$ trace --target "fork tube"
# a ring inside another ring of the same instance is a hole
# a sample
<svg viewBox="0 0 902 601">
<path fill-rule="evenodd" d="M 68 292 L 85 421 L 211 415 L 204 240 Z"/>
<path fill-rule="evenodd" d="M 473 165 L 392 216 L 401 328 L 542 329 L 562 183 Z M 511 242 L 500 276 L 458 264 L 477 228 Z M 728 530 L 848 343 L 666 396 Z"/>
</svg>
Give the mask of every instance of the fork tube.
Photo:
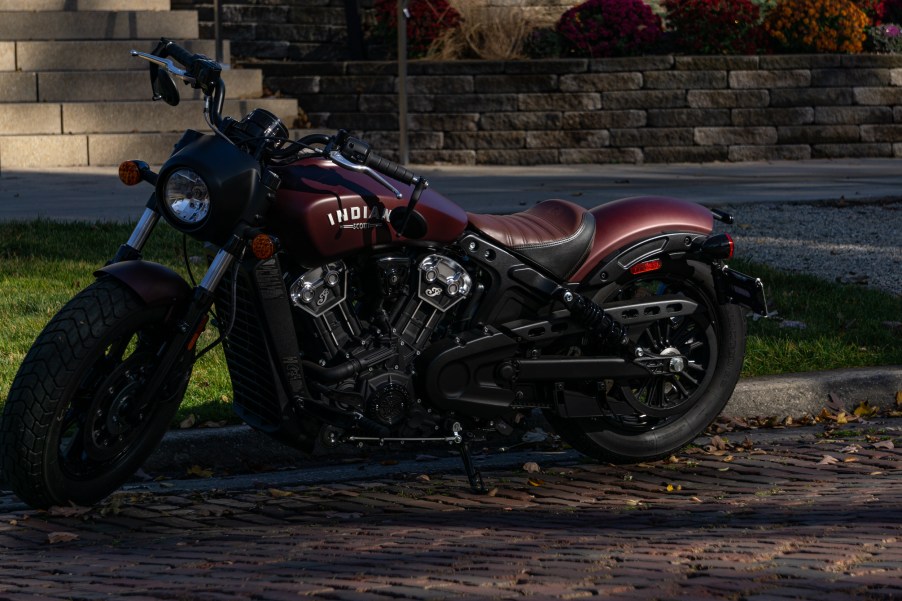
<svg viewBox="0 0 902 601">
<path fill-rule="evenodd" d="M 126 244 L 137 251 L 141 252 L 154 228 L 159 220 L 160 216 L 157 212 L 147 207 L 143 213 Z"/>
<path fill-rule="evenodd" d="M 200 284 L 199 287 L 203 289 L 208 293 L 212 293 L 221 281 L 225 274 L 236 258 L 233 254 L 224 249 L 220 249 L 217 253 Z"/>
<path fill-rule="evenodd" d="M 127 242 L 119 247 L 116 254 L 107 264 L 108 265 L 130 260 L 140 259 L 142 251 L 151 234 L 159 220 L 160 214 L 154 210 L 147 207 L 135 227 Z"/>
</svg>

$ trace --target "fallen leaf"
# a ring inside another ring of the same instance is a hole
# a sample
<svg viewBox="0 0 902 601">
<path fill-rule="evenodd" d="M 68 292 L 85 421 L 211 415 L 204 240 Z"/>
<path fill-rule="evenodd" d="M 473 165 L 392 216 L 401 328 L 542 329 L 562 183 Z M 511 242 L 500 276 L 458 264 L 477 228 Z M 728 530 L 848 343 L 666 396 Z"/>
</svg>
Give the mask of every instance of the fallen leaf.
<svg viewBox="0 0 902 601">
<path fill-rule="evenodd" d="M 55 544 L 74 541 L 79 539 L 79 536 L 77 534 L 68 532 L 52 532 L 47 535 L 48 542 L 51 544 Z"/>
<path fill-rule="evenodd" d="M 875 406 L 870 405 L 868 401 L 866 400 L 861 402 L 858 406 L 856 406 L 853 412 L 855 416 L 862 417 L 872 417 L 878 414 L 879 408 Z"/>
<path fill-rule="evenodd" d="M 634 507 L 638 507 L 643 505 L 644 504 L 641 500 L 635 499 L 627 499 L 626 501 L 626 505 Z"/>
<path fill-rule="evenodd" d="M 667 484 L 666 488 L 667 492 L 681 491 L 682 490 L 682 486 L 678 484 L 677 485 L 671 484 Z"/>
<path fill-rule="evenodd" d="M 12 519 L 13 520 L 9 520 L 8 524 L 12 526 L 17 526 L 18 524 L 18 520 Z"/>
<path fill-rule="evenodd" d="M 73 517 L 81 515 L 91 511 L 92 508 L 80 507 L 72 505 L 70 506 L 56 506 L 50 507 L 47 511 L 51 516 L 58 517 Z"/>
<path fill-rule="evenodd" d="M 846 446 L 839 452 L 846 453 L 855 453 L 859 452 L 861 448 L 857 445 L 854 444 Z"/>
<path fill-rule="evenodd" d="M 836 420 L 835 420 L 837 424 L 843 425 L 847 424 L 849 420 L 848 421 L 847 415 L 844 410 L 836 416 Z"/>
<path fill-rule="evenodd" d="M 731 462 L 734 460 L 734 456 L 733 455 L 729 455 L 723 458 L 724 463 L 725 462 Z"/>
<path fill-rule="evenodd" d="M 902 391 L 897 391 L 895 397 L 895 405 L 900 408 L 902 408 Z"/>
<path fill-rule="evenodd" d="M 213 470 L 203 468 L 198 465 L 193 465 L 186 470 L 188 475 L 192 475 L 203 478 L 209 478 L 213 476 Z"/>
<path fill-rule="evenodd" d="M 711 444 L 715 449 L 720 450 L 724 450 L 728 447 L 726 441 L 719 436 L 715 436 L 711 438 Z"/>
<path fill-rule="evenodd" d="M 544 481 L 540 479 L 536 478 L 529 478 L 528 480 L 528 484 L 534 487 L 539 487 L 543 485 L 544 485 Z"/>
<path fill-rule="evenodd" d="M 277 498 L 283 498 L 293 496 L 294 492 L 274 488 L 270 488 L 266 490 L 270 496 Z"/>
<path fill-rule="evenodd" d="M 194 413 L 190 414 L 183 420 L 179 424 L 179 429 L 188 429 L 192 428 L 196 425 L 197 421 L 197 417 Z"/>
<path fill-rule="evenodd" d="M 886 441 L 881 441 L 873 444 L 873 447 L 879 449 L 895 449 L 894 443 L 890 440 L 884 440 Z"/>
<path fill-rule="evenodd" d="M 824 455 L 821 461 L 818 462 L 818 465 L 830 465 L 838 463 L 840 461 L 836 457 L 829 455 Z"/>
<path fill-rule="evenodd" d="M 425 474 L 422 474 L 418 476 L 417 475 L 416 480 L 421 481 L 427 482 L 431 480 L 429 476 Z"/>
<path fill-rule="evenodd" d="M 528 462 L 523 465 L 523 470 L 529 473 L 537 473 L 541 471 L 539 465 L 535 462 Z"/>
<path fill-rule="evenodd" d="M 698 503 L 702 503 L 703 502 L 701 498 L 697 497 L 691 497 L 691 500 Z"/>
<path fill-rule="evenodd" d="M 844 459 L 843 462 L 846 463 L 858 462 L 860 460 L 856 457 L 848 457 Z"/>
<path fill-rule="evenodd" d="M 488 491 L 487 491 L 486 495 L 490 497 L 494 497 L 496 496 L 498 492 L 498 488 L 497 487 L 493 487 L 493 488 Z"/>
</svg>

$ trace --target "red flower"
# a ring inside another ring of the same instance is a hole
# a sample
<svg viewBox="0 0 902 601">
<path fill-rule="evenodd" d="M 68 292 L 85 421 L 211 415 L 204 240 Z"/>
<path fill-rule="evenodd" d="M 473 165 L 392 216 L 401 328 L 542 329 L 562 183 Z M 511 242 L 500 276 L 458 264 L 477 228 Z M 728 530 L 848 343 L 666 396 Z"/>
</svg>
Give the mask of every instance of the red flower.
<svg viewBox="0 0 902 601">
<path fill-rule="evenodd" d="M 661 19 L 653 13 L 650 7 L 641 0 L 589 0 L 565 12 L 557 24 L 556 29 L 569 45 L 570 52 L 579 56 L 598 57 L 620 56 L 634 54 L 646 50 L 657 42 L 662 33 Z"/>
</svg>

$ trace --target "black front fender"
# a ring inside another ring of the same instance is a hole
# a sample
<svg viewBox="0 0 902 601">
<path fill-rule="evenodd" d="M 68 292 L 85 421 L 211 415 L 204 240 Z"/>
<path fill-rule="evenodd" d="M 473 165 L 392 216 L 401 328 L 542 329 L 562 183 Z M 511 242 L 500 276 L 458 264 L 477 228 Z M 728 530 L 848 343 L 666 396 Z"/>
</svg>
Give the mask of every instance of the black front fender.
<svg viewBox="0 0 902 601">
<path fill-rule="evenodd" d="M 163 303 L 180 304 L 189 300 L 192 294 L 192 288 L 181 276 L 171 269 L 157 263 L 143 260 L 131 260 L 110 264 L 94 272 L 95 277 L 111 277 L 115 278 L 130 288 L 147 304 Z"/>
</svg>

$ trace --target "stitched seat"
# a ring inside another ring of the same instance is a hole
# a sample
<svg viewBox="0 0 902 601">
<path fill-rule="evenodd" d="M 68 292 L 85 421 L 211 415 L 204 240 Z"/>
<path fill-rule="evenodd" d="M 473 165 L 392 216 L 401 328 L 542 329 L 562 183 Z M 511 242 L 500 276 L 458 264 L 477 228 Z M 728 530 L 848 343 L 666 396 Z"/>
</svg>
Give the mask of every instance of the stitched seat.
<svg viewBox="0 0 902 601">
<path fill-rule="evenodd" d="M 538 264 L 560 279 L 565 279 L 575 271 L 586 255 L 594 239 L 595 223 L 593 215 L 581 207 L 571 202 L 556 199 L 544 201 L 525 211 L 509 215 L 497 215 L 467 213 L 471 226 L 488 237 Z"/>
</svg>

